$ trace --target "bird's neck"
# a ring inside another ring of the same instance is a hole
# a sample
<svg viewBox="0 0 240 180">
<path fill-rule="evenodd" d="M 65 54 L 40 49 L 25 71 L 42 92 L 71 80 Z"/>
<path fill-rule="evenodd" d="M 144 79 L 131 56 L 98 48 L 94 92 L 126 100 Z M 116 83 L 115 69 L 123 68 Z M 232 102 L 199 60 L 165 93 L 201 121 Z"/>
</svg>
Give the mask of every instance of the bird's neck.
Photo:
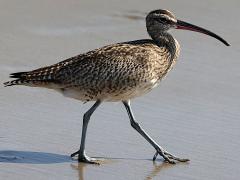
<svg viewBox="0 0 240 180">
<path fill-rule="evenodd" d="M 165 47 L 169 49 L 169 52 L 170 50 L 172 54 L 175 54 L 178 49 L 178 44 L 177 42 L 172 35 L 165 31 L 151 31 L 149 32 L 148 30 L 148 32 L 150 36 L 159 47 Z"/>
<path fill-rule="evenodd" d="M 153 31 L 148 31 L 149 34 L 158 47 L 161 48 L 167 49 L 170 56 L 169 59 L 171 63 L 169 64 L 169 68 L 167 69 L 171 69 L 172 65 L 175 64 L 176 61 L 179 56 L 180 52 L 180 46 L 176 39 L 170 34 L 168 32 L 164 31 L 165 32 Z"/>
</svg>

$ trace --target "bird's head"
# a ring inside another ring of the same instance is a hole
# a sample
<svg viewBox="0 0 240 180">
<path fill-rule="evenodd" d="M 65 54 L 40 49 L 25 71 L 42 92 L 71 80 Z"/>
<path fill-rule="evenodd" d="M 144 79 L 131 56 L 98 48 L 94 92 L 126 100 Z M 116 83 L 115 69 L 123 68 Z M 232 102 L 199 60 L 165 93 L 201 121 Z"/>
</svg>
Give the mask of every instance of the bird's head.
<svg viewBox="0 0 240 180">
<path fill-rule="evenodd" d="M 147 29 L 149 33 L 153 33 L 159 34 L 159 32 L 165 32 L 172 28 L 178 29 L 187 30 L 193 31 L 205 34 L 213 37 L 217 39 L 223 43 L 227 46 L 230 46 L 230 44 L 222 38 L 214 33 L 210 31 L 195 25 L 179 20 L 169 11 L 167 10 L 158 9 L 160 10 L 155 10 L 150 12 L 147 16 L 146 19 L 146 23 Z"/>
</svg>

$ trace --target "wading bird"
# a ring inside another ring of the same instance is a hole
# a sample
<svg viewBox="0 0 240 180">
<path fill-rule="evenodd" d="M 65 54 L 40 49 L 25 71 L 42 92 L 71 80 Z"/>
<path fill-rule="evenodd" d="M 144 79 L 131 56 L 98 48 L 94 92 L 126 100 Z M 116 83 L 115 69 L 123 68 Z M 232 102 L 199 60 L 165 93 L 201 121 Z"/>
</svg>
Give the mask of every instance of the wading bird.
<svg viewBox="0 0 240 180">
<path fill-rule="evenodd" d="M 78 162 L 96 163 L 96 159 L 88 157 L 85 152 L 85 142 L 88 123 L 92 114 L 102 102 L 107 101 L 113 102 L 116 101 L 122 101 L 127 111 L 130 121 L 132 127 L 139 133 L 155 148 L 156 152 L 152 159 L 155 160 L 158 155 L 162 156 L 166 162 L 173 163 L 178 161 L 185 162 L 189 159 L 179 158 L 166 151 L 153 140 L 142 128 L 135 120 L 130 105 L 130 100 L 134 98 L 142 95 L 148 92 L 159 84 L 159 83 L 173 67 L 179 55 L 180 49 L 179 43 L 172 35 L 168 33 L 168 29 L 183 29 L 202 33 L 213 37 L 219 40 L 226 45 L 229 46 L 227 42 L 219 36 L 205 29 L 177 19 L 169 10 L 155 10 L 146 15 L 146 25 L 147 31 L 151 38 L 120 43 L 109 45 L 75 56 L 53 65 L 26 72 L 11 73 L 10 77 L 17 79 L 4 83 L 5 86 L 22 85 L 34 87 L 42 87 L 56 90 L 64 95 L 84 102 L 91 101 L 95 101 L 94 105 L 85 113 L 83 117 L 82 134 L 80 148 L 77 152 L 73 153 L 71 157 L 78 155 Z"/>
</svg>

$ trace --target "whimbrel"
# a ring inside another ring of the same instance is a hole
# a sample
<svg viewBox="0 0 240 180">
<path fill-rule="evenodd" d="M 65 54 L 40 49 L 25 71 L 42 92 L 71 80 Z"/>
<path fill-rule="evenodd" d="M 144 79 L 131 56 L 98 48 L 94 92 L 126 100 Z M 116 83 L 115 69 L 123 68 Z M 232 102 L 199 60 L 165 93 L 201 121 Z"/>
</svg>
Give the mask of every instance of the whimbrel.
<svg viewBox="0 0 240 180">
<path fill-rule="evenodd" d="M 202 33 L 213 37 L 219 40 L 227 46 L 230 46 L 223 38 L 205 29 L 177 19 L 169 10 L 155 10 L 146 15 L 146 23 L 147 31 L 151 38 L 120 43 L 109 45 L 75 56 L 53 65 L 26 72 L 11 73 L 10 77 L 17 79 L 4 83 L 5 86 L 22 85 L 34 87 L 41 87 L 53 89 L 61 92 L 64 96 L 74 98 L 81 101 L 95 101 L 94 105 L 85 113 L 83 117 L 82 134 L 80 148 L 77 152 L 71 154 L 71 157 L 78 155 L 78 162 L 96 163 L 96 159 L 88 157 L 85 152 L 85 143 L 87 128 L 90 118 L 93 113 L 102 102 L 107 101 L 113 102 L 116 101 L 121 101 L 124 105 L 127 111 L 130 121 L 132 127 L 139 133 L 155 148 L 156 152 L 152 159 L 155 160 L 158 155 L 162 156 L 166 162 L 172 163 L 189 161 L 184 158 L 179 158 L 165 150 L 154 141 L 142 128 L 135 120 L 130 104 L 130 100 L 146 93 L 158 85 L 161 80 L 171 70 L 179 55 L 180 49 L 179 43 L 172 35 L 168 33 L 168 29 L 183 29 Z"/>
</svg>

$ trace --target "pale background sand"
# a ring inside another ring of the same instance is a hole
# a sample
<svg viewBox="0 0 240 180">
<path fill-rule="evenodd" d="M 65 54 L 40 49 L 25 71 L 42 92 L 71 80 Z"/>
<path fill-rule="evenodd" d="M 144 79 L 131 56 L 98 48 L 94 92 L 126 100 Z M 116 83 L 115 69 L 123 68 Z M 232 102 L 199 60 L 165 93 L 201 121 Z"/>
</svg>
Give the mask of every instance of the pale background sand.
<svg viewBox="0 0 240 180">
<path fill-rule="evenodd" d="M 239 98 L 240 86 L 240 41 L 239 34 L 240 30 L 239 15 L 240 1 L 234 0 L 225 1 L 213 0 L 209 1 L 185 0 L 179 1 L 167 0 L 141 1 L 135 0 L 129 1 L 119 0 L 107 1 L 87 0 L 83 1 L 69 0 L 44 0 L 6 1 L 0 0 L 0 83 L 8 80 L 8 73 L 29 70 L 54 63 L 77 54 L 111 43 L 144 38 L 147 37 L 144 19 L 140 19 L 149 11 L 158 8 L 165 8 L 171 10 L 181 19 L 207 28 L 224 37 L 233 46 L 227 47 L 214 39 L 197 33 L 178 31 L 172 32 L 179 41 L 182 48 L 181 56 L 177 65 L 160 86 L 145 96 L 134 100 L 132 104 L 136 118 L 155 140 L 169 151 L 183 157 L 191 158 L 190 164 L 178 164 L 173 166 L 166 164 L 159 158 L 155 165 L 150 161 L 155 151 L 145 140 L 130 127 L 128 117 L 121 103 L 105 103 L 94 114 L 90 123 L 87 139 L 87 151 L 89 155 L 108 158 L 102 166 L 86 165 L 78 165 L 77 161 L 72 161 L 68 155 L 78 149 L 80 141 L 82 118 L 83 113 L 90 107 L 91 103 L 84 105 L 80 102 L 65 98 L 53 91 L 43 89 L 23 87 L 5 88 L 0 85 L 0 179 L 83 179 L 87 180 L 96 179 L 177 179 L 213 179 L 218 180 L 225 179 L 239 179 L 240 161 L 239 151 L 240 147 L 240 102 Z"/>
</svg>

